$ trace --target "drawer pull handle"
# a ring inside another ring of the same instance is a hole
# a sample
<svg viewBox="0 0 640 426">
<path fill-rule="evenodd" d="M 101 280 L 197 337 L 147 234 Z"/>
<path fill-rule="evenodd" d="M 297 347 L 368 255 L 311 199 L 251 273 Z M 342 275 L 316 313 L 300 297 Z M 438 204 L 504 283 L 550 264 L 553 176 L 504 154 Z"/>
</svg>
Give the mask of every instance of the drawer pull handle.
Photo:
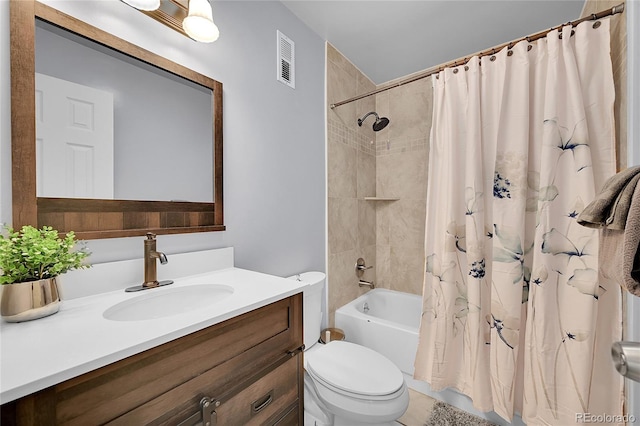
<svg viewBox="0 0 640 426">
<path fill-rule="evenodd" d="M 273 400 L 273 389 L 267 393 L 267 394 L 251 403 L 251 407 L 252 411 L 252 415 L 258 414 L 258 413 L 269 405 Z"/>
</svg>

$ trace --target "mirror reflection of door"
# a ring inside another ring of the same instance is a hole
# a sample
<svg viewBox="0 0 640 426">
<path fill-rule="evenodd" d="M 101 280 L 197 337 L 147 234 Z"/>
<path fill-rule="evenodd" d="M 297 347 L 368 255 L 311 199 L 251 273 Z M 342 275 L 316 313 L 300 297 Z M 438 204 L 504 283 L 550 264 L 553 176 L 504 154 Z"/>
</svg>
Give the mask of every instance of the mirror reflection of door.
<svg viewBox="0 0 640 426">
<path fill-rule="evenodd" d="M 37 197 L 89 198 L 114 199 L 114 152 L 113 97 L 111 93 L 41 74 L 36 73 L 36 141 Z"/>
</svg>

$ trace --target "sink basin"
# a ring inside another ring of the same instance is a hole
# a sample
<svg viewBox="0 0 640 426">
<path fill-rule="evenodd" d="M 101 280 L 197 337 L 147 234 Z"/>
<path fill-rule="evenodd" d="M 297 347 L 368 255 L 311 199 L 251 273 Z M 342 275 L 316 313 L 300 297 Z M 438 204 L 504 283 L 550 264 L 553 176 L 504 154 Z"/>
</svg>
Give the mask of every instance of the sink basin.
<svg viewBox="0 0 640 426">
<path fill-rule="evenodd" d="M 115 304 L 103 312 L 103 317 L 109 320 L 118 321 L 133 321 L 148 320 L 182 314 L 207 307 L 220 302 L 233 294 L 234 290 L 231 286 L 217 284 L 198 284 L 180 287 L 144 290 L 146 294 Z"/>
</svg>

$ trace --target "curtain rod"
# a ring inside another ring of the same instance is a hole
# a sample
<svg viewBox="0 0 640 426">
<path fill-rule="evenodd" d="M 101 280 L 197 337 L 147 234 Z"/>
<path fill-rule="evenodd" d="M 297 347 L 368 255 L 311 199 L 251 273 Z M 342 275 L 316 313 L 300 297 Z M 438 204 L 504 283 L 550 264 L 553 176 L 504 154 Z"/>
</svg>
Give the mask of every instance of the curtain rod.
<svg viewBox="0 0 640 426">
<path fill-rule="evenodd" d="M 585 21 L 592 20 L 597 20 L 602 18 L 624 12 L 624 2 L 611 8 L 590 15 L 583 18 L 560 25 L 538 33 L 517 39 L 516 40 L 493 47 L 442 65 L 428 69 L 424 72 L 417 75 L 398 82 L 346 100 L 331 104 L 329 108 L 333 109 L 339 106 L 394 88 L 428 77 L 450 67 L 454 67 L 465 64 L 474 56 L 484 56 L 495 53 L 505 47 L 511 47 L 521 41 L 532 42 L 544 37 L 550 32 L 557 29 L 559 30 L 568 25 L 574 27 Z"/>
</svg>

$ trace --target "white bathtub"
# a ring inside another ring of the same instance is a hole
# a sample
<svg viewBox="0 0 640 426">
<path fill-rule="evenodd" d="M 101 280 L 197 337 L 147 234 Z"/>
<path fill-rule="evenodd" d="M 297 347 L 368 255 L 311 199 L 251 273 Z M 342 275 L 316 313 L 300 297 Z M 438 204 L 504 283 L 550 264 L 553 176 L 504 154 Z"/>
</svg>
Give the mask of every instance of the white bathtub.
<svg viewBox="0 0 640 426">
<path fill-rule="evenodd" d="M 368 347 L 384 355 L 396 364 L 406 374 L 412 377 L 414 370 L 414 363 L 418 342 L 418 333 L 422 305 L 421 296 L 385 289 L 377 288 L 368 292 L 351 302 L 339 308 L 335 314 L 335 326 L 345 332 L 346 340 Z"/>
</svg>

